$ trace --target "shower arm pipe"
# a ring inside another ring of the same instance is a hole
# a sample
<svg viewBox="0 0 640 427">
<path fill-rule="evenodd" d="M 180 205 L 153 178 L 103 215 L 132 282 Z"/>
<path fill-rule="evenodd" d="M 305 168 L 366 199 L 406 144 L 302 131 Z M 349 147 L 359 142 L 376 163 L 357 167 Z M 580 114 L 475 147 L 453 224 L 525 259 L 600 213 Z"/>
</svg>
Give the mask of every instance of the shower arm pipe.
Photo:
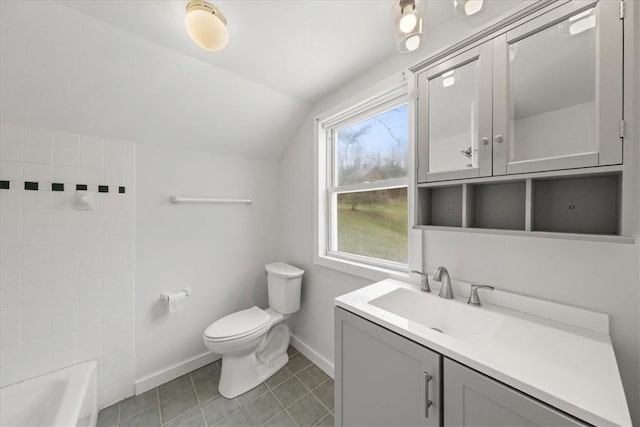
<svg viewBox="0 0 640 427">
<path fill-rule="evenodd" d="M 170 202 L 174 204 L 183 203 L 200 203 L 204 204 L 208 203 L 213 204 L 247 204 L 249 205 L 253 203 L 253 199 L 251 198 L 242 199 L 230 198 L 219 198 L 197 197 L 192 197 L 171 195 L 170 198 Z"/>
</svg>

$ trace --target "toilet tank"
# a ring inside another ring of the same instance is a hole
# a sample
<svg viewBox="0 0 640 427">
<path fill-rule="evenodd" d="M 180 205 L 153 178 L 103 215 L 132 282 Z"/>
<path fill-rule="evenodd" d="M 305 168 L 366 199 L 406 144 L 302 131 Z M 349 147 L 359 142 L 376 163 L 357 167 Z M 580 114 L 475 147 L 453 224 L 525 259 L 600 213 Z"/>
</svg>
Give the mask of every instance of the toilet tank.
<svg viewBox="0 0 640 427">
<path fill-rule="evenodd" d="M 264 265 L 267 272 L 269 305 L 272 310 L 282 314 L 290 314 L 298 312 L 300 305 L 301 281 L 304 271 L 288 264 L 279 262 Z"/>
</svg>

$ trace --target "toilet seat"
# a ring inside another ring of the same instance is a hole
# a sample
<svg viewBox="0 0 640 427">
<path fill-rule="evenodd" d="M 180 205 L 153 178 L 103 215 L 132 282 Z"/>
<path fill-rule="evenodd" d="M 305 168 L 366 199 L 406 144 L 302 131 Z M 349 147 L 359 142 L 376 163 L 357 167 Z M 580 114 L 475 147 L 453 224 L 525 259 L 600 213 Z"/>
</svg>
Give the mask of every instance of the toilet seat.
<svg viewBox="0 0 640 427">
<path fill-rule="evenodd" d="M 205 339 L 211 341 L 228 341 L 243 338 L 257 333 L 269 328 L 271 316 L 265 311 L 256 306 L 243 310 L 228 315 L 216 321 L 206 328 L 204 335 Z"/>
</svg>

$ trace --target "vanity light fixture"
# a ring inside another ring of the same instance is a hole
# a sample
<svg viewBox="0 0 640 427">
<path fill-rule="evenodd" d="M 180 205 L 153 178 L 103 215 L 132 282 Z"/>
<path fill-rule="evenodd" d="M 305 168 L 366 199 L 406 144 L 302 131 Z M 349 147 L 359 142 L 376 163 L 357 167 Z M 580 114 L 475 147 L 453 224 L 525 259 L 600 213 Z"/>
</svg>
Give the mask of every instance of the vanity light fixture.
<svg viewBox="0 0 640 427">
<path fill-rule="evenodd" d="M 193 41 L 204 50 L 211 51 L 218 51 L 226 47 L 229 38 L 227 27 L 227 21 L 223 14 L 216 8 L 208 2 L 197 0 L 193 0 L 188 3 L 186 8 L 185 25 L 187 32 Z"/>
<path fill-rule="evenodd" d="M 392 16 L 397 49 L 404 53 L 414 51 L 419 48 L 421 42 L 422 26 L 422 17 L 416 5 L 415 0 L 395 0 L 392 10 Z"/>
<path fill-rule="evenodd" d="M 484 0 L 453 0 L 454 11 L 458 16 L 465 17 L 474 15 L 478 13 L 483 8 L 484 4 Z"/>
</svg>

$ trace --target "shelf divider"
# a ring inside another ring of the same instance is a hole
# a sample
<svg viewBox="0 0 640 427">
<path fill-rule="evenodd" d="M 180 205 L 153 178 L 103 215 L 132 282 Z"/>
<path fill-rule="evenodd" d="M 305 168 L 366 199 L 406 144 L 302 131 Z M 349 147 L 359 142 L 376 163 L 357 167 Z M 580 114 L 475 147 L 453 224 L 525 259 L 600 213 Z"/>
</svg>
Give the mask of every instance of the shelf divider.
<svg viewBox="0 0 640 427">
<path fill-rule="evenodd" d="M 526 179 L 525 200 L 525 231 L 532 231 L 533 227 L 533 182 L 531 178 Z"/>
<path fill-rule="evenodd" d="M 474 219 L 474 189 L 473 185 L 467 184 L 463 184 L 462 199 L 462 228 L 468 228 L 472 227 Z"/>
</svg>

